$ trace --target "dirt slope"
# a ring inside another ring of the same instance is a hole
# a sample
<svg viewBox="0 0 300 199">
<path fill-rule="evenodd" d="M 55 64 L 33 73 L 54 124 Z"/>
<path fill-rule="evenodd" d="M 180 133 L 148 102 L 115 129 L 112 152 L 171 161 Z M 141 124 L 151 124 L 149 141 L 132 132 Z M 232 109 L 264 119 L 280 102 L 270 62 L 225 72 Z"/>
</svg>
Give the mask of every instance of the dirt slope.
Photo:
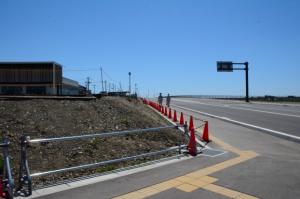
<svg viewBox="0 0 300 199">
<path fill-rule="evenodd" d="M 139 101 L 125 98 L 111 97 L 107 97 L 90 101 L 48 100 L 42 100 L 0 101 L 0 130 L 6 134 L 12 142 L 12 146 L 10 149 L 15 174 L 19 159 L 19 147 L 18 143 L 21 135 L 27 135 L 32 138 L 53 137 L 68 135 L 89 134 L 87 133 L 118 131 L 127 129 L 131 129 L 153 127 L 168 125 L 160 116 Z M 168 147 L 177 145 L 179 141 L 179 136 L 178 131 L 170 129 L 154 133 L 149 133 L 141 135 L 133 135 L 120 137 L 93 139 L 82 141 L 75 141 L 51 143 L 44 145 L 32 145 L 29 149 L 29 159 L 30 169 L 32 173 L 40 171 L 56 169 L 64 167 L 68 167 L 84 163 L 90 163 L 158 150 Z M 38 184 L 69 178 L 72 178 L 97 172 L 101 172 L 130 164 L 126 163 L 77 172 L 66 173 L 61 175 L 50 176 L 37 179 L 33 183 Z"/>
</svg>

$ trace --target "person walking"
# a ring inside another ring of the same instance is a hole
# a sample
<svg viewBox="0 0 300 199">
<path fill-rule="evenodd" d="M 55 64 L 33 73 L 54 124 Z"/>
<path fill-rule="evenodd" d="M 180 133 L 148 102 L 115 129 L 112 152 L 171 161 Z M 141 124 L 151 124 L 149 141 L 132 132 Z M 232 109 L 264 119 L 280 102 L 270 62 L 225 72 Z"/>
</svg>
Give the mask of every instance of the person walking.
<svg viewBox="0 0 300 199">
<path fill-rule="evenodd" d="M 171 98 L 169 93 L 166 98 L 166 103 L 167 107 L 170 107 L 170 104 Z"/>
<path fill-rule="evenodd" d="M 161 92 L 158 97 L 158 104 L 162 106 L 163 101 L 163 97 Z"/>
</svg>

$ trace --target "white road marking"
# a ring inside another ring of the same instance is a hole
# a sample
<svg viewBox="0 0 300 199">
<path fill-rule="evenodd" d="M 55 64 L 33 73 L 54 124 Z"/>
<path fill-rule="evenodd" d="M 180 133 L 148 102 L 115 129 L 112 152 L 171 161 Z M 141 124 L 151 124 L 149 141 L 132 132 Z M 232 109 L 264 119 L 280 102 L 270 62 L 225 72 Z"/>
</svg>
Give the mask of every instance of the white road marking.
<svg viewBox="0 0 300 199">
<path fill-rule="evenodd" d="M 263 107 L 266 109 L 271 110 L 275 111 L 273 110 L 280 111 L 295 112 L 300 113 L 300 111 L 296 110 L 285 109 L 285 110 L 272 107 L 274 108 L 270 109 L 270 107 L 266 108 L 267 107 Z M 248 106 L 246 105 L 245 105 L 238 104 L 234 106 L 241 107 L 250 108 L 248 104 Z M 254 109 L 257 110 L 261 107 L 254 107 L 258 109 Z"/>
<path fill-rule="evenodd" d="M 185 102 L 200 104 L 210 106 L 217 107 L 228 108 L 232 109 L 245 110 L 249 111 L 265 113 L 270 114 L 285 116 L 291 117 L 295 117 L 300 118 L 300 115 L 294 115 L 282 113 L 271 112 L 269 111 L 264 111 L 255 109 L 245 108 L 236 107 L 232 107 L 228 105 L 223 105 L 211 104 L 194 101 L 188 100 L 182 100 L 174 99 L 174 101 Z"/>
<path fill-rule="evenodd" d="M 270 133 L 271 134 L 287 138 L 292 139 L 298 142 L 300 142 L 300 137 L 283 132 L 278 131 L 262 127 L 246 123 L 235 120 L 233 120 L 229 118 L 219 116 L 211 114 L 204 112 L 199 111 L 185 107 L 174 105 L 171 106 L 177 107 L 181 109 L 184 109 L 193 112 L 197 113 L 214 118 L 216 118 L 225 121 L 229 122 L 243 126 L 250 128 L 256 129 L 259 130 Z"/>
</svg>

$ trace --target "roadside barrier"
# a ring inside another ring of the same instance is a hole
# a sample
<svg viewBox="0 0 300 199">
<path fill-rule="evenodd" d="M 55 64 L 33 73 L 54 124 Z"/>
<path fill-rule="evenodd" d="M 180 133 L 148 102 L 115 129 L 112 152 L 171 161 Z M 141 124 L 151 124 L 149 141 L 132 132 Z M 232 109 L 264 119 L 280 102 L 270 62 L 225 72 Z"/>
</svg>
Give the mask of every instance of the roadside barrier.
<svg viewBox="0 0 300 199">
<path fill-rule="evenodd" d="M 189 131 L 193 130 L 194 128 L 193 120 L 193 116 L 190 116 L 189 125 Z"/>
<path fill-rule="evenodd" d="M 9 152 L 8 149 L 10 144 L 9 140 L 5 137 L 4 136 L 2 143 L 0 143 L 0 148 L 2 148 L 3 158 L 3 166 L 2 164 L 3 169 L 2 174 L 2 179 L 0 174 L 0 198 L 12 199 L 13 198 L 13 194 L 14 184 L 12 175 L 11 171 L 10 162 Z"/>
<path fill-rule="evenodd" d="M 172 119 L 172 112 L 171 108 L 169 108 L 169 112 L 168 117 L 170 119 Z"/>
<path fill-rule="evenodd" d="M 210 142 L 209 135 L 209 125 L 208 121 L 198 118 L 192 117 L 192 119 L 190 117 L 190 125 L 188 126 L 194 126 L 193 124 L 193 120 L 197 120 L 201 122 L 202 122 L 202 124 L 196 127 L 194 127 L 195 130 L 200 128 L 204 126 L 203 131 L 201 138 L 201 141 L 203 141 L 207 143 Z M 183 121 L 184 123 L 184 119 L 182 119 L 182 121 L 181 122 L 181 117 L 183 118 L 185 117 L 183 116 L 188 114 L 183 114 L 181 111 L 180 121 L 180 125 Z M 192 124 L 191 125 L 191 120 L 192 120 Z M 190 127 L 189 128 L 190 130 Z"/>
<path fill-rule="evenodd" d="M 1 181 L 0 186 L 0 198 L 5 198 L 6 196 L 5 191 L 4 193 L 2 182 L 2 178 L 0 178 L 0 183 Z"/>
<path fill-rule="evenodd" d="M 210 141 L 209 138 L 208 121 L 206 121 L 205 124 L 202 136 L 202 140 L 206 142 L 209 142 Z"/>
<path fill-rule="evenodd" d="M 98 167 L 110 164 L 134 160 L 142 158 L 160 155 L 171 152 L 177 152 L 181 155 L 181 150 L 187 147 L 187 145 L 184 145 L 184 137 L 182 132 L 178 130 L 182 135 L 179 140 L 178 146 L 171 147 L 158 151 L 151 152 L 125 157 L 88 164 L 86 164 L 58 169 L 34 173 L 30 173 L 30 170 L 28 162 L 28 156 L 27 152 L 28 150 L 28 146 L 35 144 L 41 144 L 42 147 L 44 143 L 57 142 L 62 142 L 78 140 L 85 140 L 95 138 L 100 138 L 118 136 L 122 136 L 134 134 L 141 134 L 151 132 L 156 133 L 161 130 L 168 129 L 177 129 L 180 127 L 176 125 L 171 125 L 169 126 L 164 126 L 152 128 L 138 129 L 122 131 L 113 132 L 88 134 L 84 135 L 62 137 L 44 138 L 30 139 L 30 137 L 22 136 L 21 139 L 21 158 L 20 165 L 19 182 L 19 186 L 16 191 L 17 191 L 16 195 L 26 197 L 32 195 L 32 178 L 67 172 Z M 159 106 L 147 101 L 143 102 L 155 107 L 159 112 Z"/>
<path fill-rule="evenodd" d="M 178 122 L 177 119 L 177 115 L 176 110 L 174 110 L 173 121 L 174 122 Z"/>
<path fill-rule="evenodd" d="M 197 154 L 197 151 L 196 140 L 194 128 L 193 127 L 190 131 L 190 138 L 188 146 L 189 155 L 190 154 L 194 156 L 198 155 Z"/>
<path fill-rule="evenodd" d="M 180 125 L 183 125 L 184 123 L 184 117 L 182 112 L 181 111 L 180 120 Z"/>
<path fill-rule="evenodd" d="M 188 150 L 190 154 L 194 156 L 197 155 L 197 143 L 195 134 L 195 130 L 199 128 L 204 127 L 203 132 L 201 137 L 201 141 L 206 142 L 206 143 L 210 142 L 209 138 L 208 121 L 206 121 L 198 118 L 196 119 L 202 122 L 202 123 L 200 126 L 196 127 L 194 127 L 194 123 L 193 121 L 194 119 L 192 115 L 190 115 L 189 125 L 188 126 L 188 130 L 186 130 L 184 131 L 189 132 L 189 134 L 187 133 L 189 137 L 189 143 L 187 147 Z M 162 113 L 162 114 L 170 119 L 172 119 L 172 114 L 171 109 L 170 107 L 168 112 L 167 107 L 165 107 L 165 111 L 158 111 Z M 186 123 L 184 119 L 184 115 L 182 111 L 180 115 L 179 125 L 183 125 Z M 147 104 L 154 108 L 157 106 L 157 103 L 144 99 L 142 99 L 148 102 Z M 177 115 L 176 110 L 174 110 L 173 119 L 172 121 L 176 123 L 178 122 L 177 119 Z M 202 148 L 206 145 L 200 147 L 202 147 Z M 164 107 L 161 108 L 164 109 Z"/>
</svg>

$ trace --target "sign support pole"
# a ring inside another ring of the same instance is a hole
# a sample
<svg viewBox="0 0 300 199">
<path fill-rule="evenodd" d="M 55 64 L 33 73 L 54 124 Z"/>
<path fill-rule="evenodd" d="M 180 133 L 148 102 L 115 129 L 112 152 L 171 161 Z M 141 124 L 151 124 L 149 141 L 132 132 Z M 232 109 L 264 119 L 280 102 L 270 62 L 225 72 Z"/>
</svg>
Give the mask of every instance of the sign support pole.
<svg viewBox="0 0 300 199">
<path fill-rule="evenodd" d="M 246 102 L 249 102 L 249 84 L 248 73 L 249 69 L 248 66 L 248 62 L 245 62 L 245 66 L 246 80 L 246 100 L 245 98 Z"/>
<path fill-rule="evenodd" d="M 245 70 L 246 90 L 245 102 L 249 102 L 249 80 L 248 75 L 249 69 L 248 65 L 250 64 L 248 62 L 240 63 L 234 63 L 230 61 L 218 61 L 217 64 L 217 71 L 220 72 L 232 72 L 234 70 Z M 233 68 L 233 65 L 245 65 L 245 68 Z"/>
</svg>

